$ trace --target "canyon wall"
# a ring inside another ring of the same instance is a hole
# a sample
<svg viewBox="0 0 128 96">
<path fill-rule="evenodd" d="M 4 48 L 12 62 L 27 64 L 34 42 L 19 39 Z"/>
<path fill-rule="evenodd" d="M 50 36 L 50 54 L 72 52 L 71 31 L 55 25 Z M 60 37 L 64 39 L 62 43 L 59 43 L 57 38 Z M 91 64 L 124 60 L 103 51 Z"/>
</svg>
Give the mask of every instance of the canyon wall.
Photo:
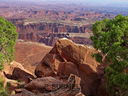
<svg viewBox="0 0 128 96">
<path fill-rule="evenodd" d="M 17 32 L 19 33 L 19 39 L 22 39 L 28 41 L 32 41 L 36 42 L 45 43 L 47 45 L 54 45 L 55 41 L 59 39 L 60 38 L 67 38 L 72 40 L 77 43 L 84 44 L 89 44 L 89 45 L 91 44 L 91 40 L 89 38 L 91 35 L 91 24 L 81 25 L 82 26 L 78 25 L 59 23 L 52 22 L 48 23 L 47 22 L 35 23 L 29 23 L 25 24 L 25 22 L 21 19 L 10 19 L 11 22 L 15 24 L 17 28 Z"/>
</svg>

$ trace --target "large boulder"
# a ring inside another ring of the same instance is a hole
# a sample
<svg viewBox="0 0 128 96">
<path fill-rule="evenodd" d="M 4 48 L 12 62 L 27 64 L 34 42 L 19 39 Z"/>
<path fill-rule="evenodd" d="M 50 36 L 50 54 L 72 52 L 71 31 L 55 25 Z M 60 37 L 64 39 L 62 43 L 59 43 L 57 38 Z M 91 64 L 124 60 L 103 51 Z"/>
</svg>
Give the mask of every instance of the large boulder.
<svg viewBox="0 0 128 96">
<path fill-rule="evenodd" d="M 92 95 L 95 96 L 96 96 L 98 87 L 101 81 L 102 73 L 104 72 L 99 72 L 99 68 L 100 64 L 91 56 L 95 53 L 97 53 L 97 52 L 94 48 L 87 46 L 76 44 L 73 42 L 67 39 L 61 39 L 59 40 L 58 40 L 53 48 L 42 60 L 37 66 L 35 72 L 35 73 L 37 77 L 46 76 L 53 76 L 53 74 L 59 76 L 64 77 L 62 76 L 67 77 L 71 74 L 77 75 L 77 76 L 81 78 L 81 82 L 82 92 L 88 96 Z M 103 71 L 102 69 L 101 71 Z"/>
<path fill-rule="evenodd" d="M 35 78 L 33 74 L 27 70 L 19 63 L 15 61 L 12 62 L 4 67 L 4 74 L 6 78 L 14 80 L 18 80 L 22 81 L 26 83 L 28 83 L 33 79 Z"/>
<path fill-rule="evenodd" d="M 16 93 L 18 94 L 12 96 L 85 96 L 81 93 L 81 89 L 79 85 L 80 85 L 80 81 L 81 79 L 75 75 L 71 74 L 68 79 L 68 80 L 65 81 L 61 80 L 51 77 L 46 77 L 38 78 L 34 80 L 33 80 L 25 86 L 25 89 L 20 89 L 16 90 Z"/>
<path fill-rule="evenodd" d="M 40 92 L 43 93 L 57 90 L 58 89 L 64 85 L 65 83 L 61 81 L 49 76 L 50 77 L 46 77 L 38 78 L 36 79 L 31 81 L 31 82 L 26 85 L 25 86 L 26 89 L 30 91 L 31 91 L 35 90 Z"/>
<path fill-rule="evenodd" d="M 71 90 L 67 89 L 61 89 L 54 91 L 46 93 L 35 93 L 37 94 L 30 92 L 32 91 L 29 91 L 25 89 L 21 90 L 21 92 L 14 95 L 10 95 L 13 96 L 86 96 L 84 95 L 80 92 L 78 91 L 80 90 L 75 89 Z"/>
</svg>

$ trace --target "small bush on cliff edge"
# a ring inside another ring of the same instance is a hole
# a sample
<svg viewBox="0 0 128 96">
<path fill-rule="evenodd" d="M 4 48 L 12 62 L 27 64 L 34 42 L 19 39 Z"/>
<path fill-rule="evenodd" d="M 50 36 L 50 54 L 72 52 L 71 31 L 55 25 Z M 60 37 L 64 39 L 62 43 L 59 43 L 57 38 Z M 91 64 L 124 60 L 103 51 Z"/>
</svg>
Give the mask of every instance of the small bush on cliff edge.
<svg viewBox="0 0 128 96">
<path fill-rule="evenodd" d="M 16 42 L 17 36 L 16 27 L 11 23 L 3 18 L 0 18 L 0 70 L 4 69 L 3 68 L 3 65 L 4 63 L 12 61 L 14 57 L 13 55 L 14 51 L 14 46 Z"/>
<path fill-rule="evenodd" d="M 8 63 L 12 61 L 14 58 L 14 54 L 13 56 L 14 50 L 14 46 L 16 42 L 17 36 L 16 27 L 11 23 L 3 18 L 0 17 L 0 70 L 1 72 L 4 67 L 3 63 L 4 65 L 4 63 Z M 0 96 L 7 96 L 7 90 L 4 88 L 2 79 L 0 76 Z"/>
<path fill-rule="evenodd" d="M 102 51 L 97 54 L 99 55 L 96 55 L 97 60 L 102 59 L 99 61 L 103 61 L 100 63 L 107 63 L 108 65 L 108 66 L 105 71 L 105 74 L 107 83 L 107 87 L 110 96 L 128 96 L 128 16 L 125 16 L 119 15 L 112 19 L 105 19 L 101 21 L 97 21 L 93 26 L 92 31 L 93 31 L 93 35 L 91 38 L 92 42 L 93 40 L 93 45 L 96 49 Z"/>
</svg>

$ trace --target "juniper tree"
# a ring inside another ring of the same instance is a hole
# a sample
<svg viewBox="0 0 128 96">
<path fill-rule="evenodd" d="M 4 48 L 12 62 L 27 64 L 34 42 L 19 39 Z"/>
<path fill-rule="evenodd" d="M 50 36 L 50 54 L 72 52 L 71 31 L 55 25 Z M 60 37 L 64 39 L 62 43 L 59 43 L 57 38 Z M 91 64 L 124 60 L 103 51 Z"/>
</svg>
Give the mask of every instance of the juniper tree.
<svg viewBox="0 0 128 96">
<path fill-rule="evenodd" d="M 16 27 L 11 23 L 3 18 L 0 18 L 0 70 L 4 69 L 3 68 L 3 65 L 4 63 L 12 61 L 14 57 L 13 52 L 14 54 L 14 46 L 16 42 L 17 36 Z"/>
<path fill-rule="evenodd" d="M 97 54 L 94 55 L 99 62 L 103 63 L 103 59 L 105 55 L 105 62 L 109 65 L 105 70 L 105 74 L 107 82 L 107 88 L 110 94 L 108 95 L 113 96 L 128 96 L 128 16 L 125 16 L 119 15 L 112 19 L 105 19 L 101 21 L 97 21 L 93 26 L 92 31 L 93 31 L 93 35 L 91 38 L 92 42 L 93 40 L 93 45 L 96 49 L 102 51 Z"/>
</svg>

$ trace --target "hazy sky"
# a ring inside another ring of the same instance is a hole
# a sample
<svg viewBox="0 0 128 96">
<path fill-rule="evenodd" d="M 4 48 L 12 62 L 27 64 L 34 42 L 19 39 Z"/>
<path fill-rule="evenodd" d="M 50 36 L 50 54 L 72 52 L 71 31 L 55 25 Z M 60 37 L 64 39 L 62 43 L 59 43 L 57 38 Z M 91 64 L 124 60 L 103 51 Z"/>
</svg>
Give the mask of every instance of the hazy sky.
<svg viewBox="0 0 128 96">
<path fill-rule="evenodd" d="M 124 5 L 128 5 L 128 0 L 6 0 L 9 1 L 28 1 L 26 2 L 30 1 L 37 2 L 42 2 L 55 3 L 67 3 L 65 4 L 69 3 L 70 5 L 70 3 L 81 4 L 85 4 L 98 5 L 110 5 L 108 4 L 113 5 L 111 4 L 116 5 L 117 3 L 117 5 L 122 7 L 123 3 Z M 1 1 L 2 0 L 0 0 L 0 1 Z M 3 1 L 4 1 L 5 0 L 3 0 Z"/>
<path fill-rule="evenodd" d="M 103 3 L 117 3 L 124 2 L 128 2 L 128 0 L 19 0 L 20 1 L 41 1 L 54 2 L 80 2 L 84 3 L 88 2 L 95 3 L 100 3 L 98 2 Z M 14 0 L 9 0 L 12 1 Z M 17 1 L 18 1 L 18 0 L 17 0 Z"/>
</svg>

